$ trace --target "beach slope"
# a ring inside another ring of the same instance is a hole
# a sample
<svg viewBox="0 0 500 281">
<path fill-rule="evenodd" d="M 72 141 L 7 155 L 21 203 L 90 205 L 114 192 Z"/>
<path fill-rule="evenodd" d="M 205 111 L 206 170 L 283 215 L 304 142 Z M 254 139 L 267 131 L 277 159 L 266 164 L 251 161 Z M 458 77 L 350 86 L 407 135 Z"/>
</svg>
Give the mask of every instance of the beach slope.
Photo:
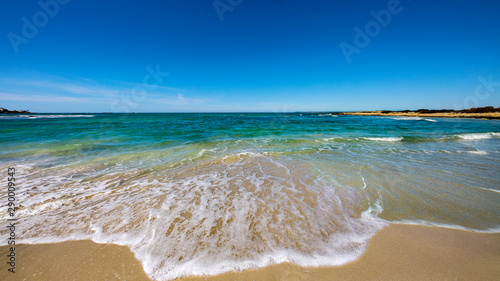
<svg viewBox="0 0 500 281">
<path fill-rule="evenodd" d="M 279 264 L 260 269 L 226 273 L 221 275 L 208 277 L 191 277 L 178 279 L 185 281 L 199 281 L 204 280 L 223 281 L 284 280 L 313 280 L 317 281 L 328 280 L 498 280 L 500 273 L 500 233 L 488 234 L 443 228 L 408 225 L 392 225 L 382 230 L 371 239 L 367 251 L 359 260 L 347 265 L 336 267 L 305 268 L 289 264 Z M 16 252 L 18 259 L 16 274 L 8 273 L 5 261 L 1 263 L 0 280 L 78 280 L 150 280 L 143 271 L 140 263 L 129 249 L 123 246 L 97 244 L 87 240 L 85 241 L 71 241 L 53 244 L 17 245 Z M 0 255 L 5 258 L 8 251 L 8 246 L 1 246 Z"/>
</svg>

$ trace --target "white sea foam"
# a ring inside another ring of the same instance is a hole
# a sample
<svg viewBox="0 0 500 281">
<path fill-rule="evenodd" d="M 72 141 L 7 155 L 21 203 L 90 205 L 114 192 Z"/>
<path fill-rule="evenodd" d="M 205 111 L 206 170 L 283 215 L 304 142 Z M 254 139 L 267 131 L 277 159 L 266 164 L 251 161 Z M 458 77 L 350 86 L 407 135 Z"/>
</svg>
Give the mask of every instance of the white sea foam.
<svg viewBox="0 0 500 281">
<path fill-rule="evenodd" d="M 387 142 L 398 142 L 403 140 L 403 137 L 367 137 L 355 138 L 335 137 L 328 137 L 330 138 L 325 138 L 317 140 L 314 141 L 316 142 L 325 143 L 337 141 L 345 141 L 364 140 L 376 141 Z"/>
<path fill-rule="evenodd" d="M 363 137 L 363 139 L 374 141 L 391 142 L 398 142 L 403 140 L 403 137 Z"/>
<path fill-rule="evenodd" d="M 431 226 L 438 227 L 468 231 L 482 233 L 500 233 L 500 226 L 498 227 L 491 228 L 485 229 L 474 229 L 466 227 L 460 226 L 461 225 L 448 224 L 433 222 L 422 220 L 402 220 L 398 221 L 388 221 L 388 223 L 393 224 L 417 225 L 422 226 Z"/>
<path fill-rule="evenodd" d="M 18 212 L 20 222 L 23 226 L 23 239 L 19 242 L 30 243 L 57 242 L 74 239 L 90 239 L 100 243 L 111 243 L 129 246 L 142 263 L 146 272 L 155 280 L 170 280 L 183 276 L 202 274 L 217 274 L 228 271 L 259 267 L 282 262 L 290 262 L 304 266 L 339 265 L 358 259 L 366 248 L 368 239 L 387 223 L 375 217 L 381 210 L 380 201 L 361 214 L 352 213 L 360 199 L 354 190 L 313 178 L 305 166 L 288 165 L 261 153 L 241 152 L 204 164 L 197 163 L 187 167 L 149 172 L 117 168 L 113 170 L 98 168 L 93 164 L 73 170 L 68 167 L 33 168 L 23 181 L 23 189 L 27 192 L 18 199 L 24 205 Z M 85 176 L 86 171 L 97 171 Z M 77 173 L 82 176 L 68 177 Z"/>
<path fill-rule="evenodd" d="M 337 137 L 331 137 L 329 138 L 325 138 L 318 140 L 314 140 L 317 142 L 328 142 L 338 140 L 343 138 Z"/>
<path fill-rule="evenodd" d="M 418 117 L 391 117 L 391 119 L 396 120 L 424 120 L 424 118 Z"/>
<path fill-rule="evenodd" d="M 28 119 L 32 119 L 47 118 L 90 118 L 96 116 L 94 115 L 31 115 L 27 116 L 17 116 L 20 117 L 28 117 Z"/>
<path fill-rule="evenodd" d="M 466 153 L 472 154 L 483 155 L 487 155 L 488 153 L 488 152 L 481 150 L 476 150 L 474 151 L 466 151 Z"/>
<path fill-rule="evenodd" d="M 95 117 L 95 115 L 18 115 L 14 116 L 0 116 L 0 119 L 28 119 L 28 120 L 32 119 L 51 118 L 88 118 Z"/>
<path fill-rule="evenodd" d="M 396 120 L 413 121 L 424 121 L 433 122 L 437 122 L 436 120 L 427 118 L 417 117 L 391 117 L 391 119 Z"/>
<path fill-rule="evenodd" d="M 373 206 L 370 206 L 367 210 L 362 213 L 362 218 L 363 216 L 367 219 L 371 220 L 375 220 L 380 221 L 381 219 L 377 217 L 383 210 L 383 208 L 380 197 L 379 199 L 376 200 Z"/>
<path fill-rule="evenodd" d="M 490 132 L 486 133 L 478 133 L 460 134 L 455 136 L 457 137 L 464 140 L 479 140 L 490 139 L 495 138 L 500 136 L 500 134 L 498 133 L 493 132 Z"/>
<path fill-rule="evenodd" d="M 202 157 L 209 152 L 214 152 L 216 151 L 215 147 L 214 149 L 203 149 L 193 158 L 190 160 L 194 160 L 194 159 Z"/>
<path fill-rule="evenodd" d="M 498 190 L 490 188 L 477 187 L 473 187 L 473 188 L 480 189 L 486 191 L 498 193 L 500 193 L 500 190 Z"/>
<path fill-rule="evenodd" d="M 34 166 L 33 165 L 23 164 L 18 164 L 14 167 L 17 169 L 20 169 L 25 171 L 27 172 L 32 169 L 34 169 Z"/>
</svg>

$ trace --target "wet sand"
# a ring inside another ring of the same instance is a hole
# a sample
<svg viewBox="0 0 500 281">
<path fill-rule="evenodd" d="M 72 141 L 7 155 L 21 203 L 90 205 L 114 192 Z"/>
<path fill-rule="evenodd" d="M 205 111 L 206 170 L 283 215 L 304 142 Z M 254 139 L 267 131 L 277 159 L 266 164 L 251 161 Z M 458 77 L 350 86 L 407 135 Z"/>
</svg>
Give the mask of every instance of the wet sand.
<svg viewBox="0 0 500 281">
<path fill-rule="evenodd" d="M 327 280 L 500 280 L 500 233 L 489 234 L 442 228 L 406 225 L 391 225 L 376 234 L 370 241 L 367 251 L 358 261 L 339 267 L 305 268 L 289 264 L 279 264 L 260 269 L 240 272 L 233 272 L 211 277 L 192 277 L 177 279 L 184 281 L 209 280 L 213 281 L 256 280 L 312 280 L 316 281 Z M 13 274 L 7 271 L 6 258 L 8 246 L 1 246 L 0 280 L 69 280 L 150 280 L 143 271 L 140 263 L 127 247 L 107 244 L 98 244 L 87 240 L 85 241 L 71 241 L 53 244 L 19 245 L 16 248 L 17 263 L 16 268 L 17 273 Z"/>
</svg>

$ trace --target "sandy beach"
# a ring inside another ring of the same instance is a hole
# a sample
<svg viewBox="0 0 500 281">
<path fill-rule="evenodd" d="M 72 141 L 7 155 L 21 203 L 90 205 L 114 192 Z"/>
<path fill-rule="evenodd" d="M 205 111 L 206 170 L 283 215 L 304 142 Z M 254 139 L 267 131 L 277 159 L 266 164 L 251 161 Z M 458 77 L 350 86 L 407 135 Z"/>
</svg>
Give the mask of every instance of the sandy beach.
<svg viewBox="0 0 500 281">
<path fill-rule="evenodd" d="M 500 119 L 500 112 L 475 113 L 461 113 L 457 112 L 443 113 L 424 113 L 410 112 L 406 113 L 398 112 L 391 112 L 385 113 L 381 111 L 362 111 L 360 112 L 346 112 L 341 115 L 346 115 L 369 116 L 390 116 L 413 117 L 421 117 L 444 118 L 463 118 L 486 119 Z"/>
<path fill-rule="evenodd" d="M 224 281 L 235 280 L 360 280 L 497 280 L 500 275 L 500 233 L 489 234 L 442 228 L 410 225 L 392 225 L 382 230 L 371 239 L 367 250 L 363 256 L 355 262 L 337 267 L 304 268 L 289 264 L 279 264 L 260 269 L 226 273 L 221 275 L 208 277 L 192 277 L 177 279 L 185 281 L 212 280 Z M 127 247 L 107 244 L 98 244 L 87 240 L 85 241 L 71 241 L 53 244 L 20 245 L 15 248 L 18 261 L 15 274 L 9 273 L 4 262 L 1 263 L 0 280 L 150 280 L 142 269 L 141 264 Z M 0 249 L 0 256 L 5 257 L 9 248 L 3 245 Z"/>
</svg>

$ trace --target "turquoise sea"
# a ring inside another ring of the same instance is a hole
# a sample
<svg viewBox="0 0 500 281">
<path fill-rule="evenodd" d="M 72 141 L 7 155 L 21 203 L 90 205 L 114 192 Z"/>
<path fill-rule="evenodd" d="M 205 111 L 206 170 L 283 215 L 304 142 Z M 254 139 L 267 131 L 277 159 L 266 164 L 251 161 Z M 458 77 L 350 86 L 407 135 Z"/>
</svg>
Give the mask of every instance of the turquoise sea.
<svg viewBox="0 0 500 281">
<path fill-rule="evenodd" d="M 275 113 L 185 114 L 140 113 L 136 114 L 54 114 L 4 115 L 0 117 L 0 167 L 6 182 L 8 167 L 16 167 L 16 200 L 21 206 L 17 213 L 20 242 L 36 243 L 83 239 L 129 246 L 154 280 L 170 280 L 180 276 L 217 273 L 259 267 L 286 261 L 305 266 L 339 265 L 355 260 L 363 254 L 370 238 L 379 230 L 392 223 L 433 225 L 485 232 L 500 232 L 500 120 L 343 116 L 315 113 Z M 1 216 L 7 219 L 7 207 L 1 203 Z M 0 233 L 3 237 L 8 233 L 3 228 Z"/>
</svg>

